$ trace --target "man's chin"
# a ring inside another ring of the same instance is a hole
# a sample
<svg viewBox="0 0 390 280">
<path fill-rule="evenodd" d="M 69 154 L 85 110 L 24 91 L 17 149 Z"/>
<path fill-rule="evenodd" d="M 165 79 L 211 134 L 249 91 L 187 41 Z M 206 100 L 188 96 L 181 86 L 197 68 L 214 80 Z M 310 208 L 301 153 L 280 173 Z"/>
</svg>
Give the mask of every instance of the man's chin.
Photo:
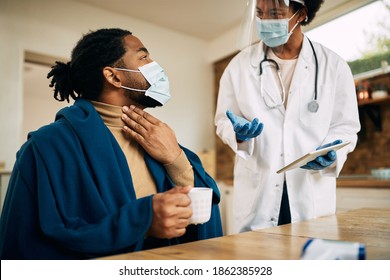
<svg viewBox="0 0 390 280">
<path fill-rule="evenodd" d="M 139 92 L 132 92 L 132 94 L 129 94 L 127 97 L 139 106 L 136 107 L 149 108 L 161 107 L 163 104 L 154 99 L 150 97 L 145 95 L 145 93 L 140 94 Z"/>
<path fill-rule="evenodd" d="M 151 108 L 160 107 L 164 104 L 162 104 L 156 100 L 152 98 L 146 96 L 146 97 L 141 100 L 138 102 L 140 106 L 143 106 L 145 108 Z"/>
</svg>

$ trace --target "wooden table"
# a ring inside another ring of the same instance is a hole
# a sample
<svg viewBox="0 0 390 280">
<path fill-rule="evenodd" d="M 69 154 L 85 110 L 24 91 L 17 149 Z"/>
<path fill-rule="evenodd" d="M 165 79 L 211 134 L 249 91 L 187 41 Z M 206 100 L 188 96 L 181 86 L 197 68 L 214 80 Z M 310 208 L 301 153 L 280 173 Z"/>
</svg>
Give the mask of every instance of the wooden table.
<svg viewBox="0 0 390 280">
<path fill-rule="evenodd" d="M 307 221 L 255 231 L 248 232 L 178 245 L 149 250 L 106 257 L 101 259 L 112 260 L 170 260 L 174 259 L 191 260 L 231 260 L 235 259 L 244 260 L 264 259 L 269 260 L 278 260 L 299 259 L 302 247 L 309 238 L 316 238 L 349 241 L 364 243 L 366 247 L 366 259 L 390 259 L 390 209 L 375 209 L 365 208 L 336 214 Z"/>
</svg>

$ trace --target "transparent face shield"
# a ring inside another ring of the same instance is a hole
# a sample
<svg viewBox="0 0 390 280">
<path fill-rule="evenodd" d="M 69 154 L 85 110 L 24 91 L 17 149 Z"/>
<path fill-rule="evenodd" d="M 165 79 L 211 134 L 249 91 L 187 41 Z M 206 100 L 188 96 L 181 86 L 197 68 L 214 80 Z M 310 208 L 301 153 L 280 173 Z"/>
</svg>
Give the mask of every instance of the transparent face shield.
<svg viewBox="0 0 390 280">
<path fill-rule="evenodd" d="M 289 17 L 288 15 L 290 2 L 289 0 L 247 0 L 247 2 L 245 10 L 238 34 L 237 41 L 237 47 L 240 51 L 251 45 L 259 40 L 256 29 L 256 18 L 259 18 L 261 20 L 274 20 L 285 19 Z M 299 2 L 304 2 L 302 1 L 296 1 Z"/>
<path fill-rule="evenodd" d="M 237 39 L 236 46 L 238 50 L 242 50 L 251 45 L 258 40 L 257 36 L 256 35 L 255 25 L 256 9 L 256 4 L 257 0 L 247 0 L 245 10 L 243 15 L 238 33 Z"/>
</svg>

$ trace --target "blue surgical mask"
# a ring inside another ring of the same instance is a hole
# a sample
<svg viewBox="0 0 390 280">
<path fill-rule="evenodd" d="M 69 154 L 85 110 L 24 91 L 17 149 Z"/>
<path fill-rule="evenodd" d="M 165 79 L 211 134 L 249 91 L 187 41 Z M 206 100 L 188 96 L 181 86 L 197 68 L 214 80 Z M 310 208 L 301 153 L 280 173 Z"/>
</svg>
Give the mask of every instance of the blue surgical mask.
<svg viewBox="0 0 390 280">
<path fill-rule="evenodd" d="M 296 27 L 299 22 L 296 23 L 289 33 L 288 29 L 289 25 L 289 21 L 299 12 L 297 11 L 291 18 L 287 19 L 261 19 L 256 16 L 256 27 L 259 38 L 264 42 L 264 44 L 270 47 L 275 47 L 280 46 L 286 43 Z"/>
<path fill-rule="evenodd" d="M 135 70 L 120 68 L 114 68 L 117 70 L 132 72 L 137 72 L 142 74 L 151 86 L 147 90 L 131 88 L 129 87 L 121 86 L 122 88 L 135 91 L 145 92 L 145 95 L 150 97 L 159 102 L 163 105 L 168 102 L 171 97 L 169 89 L 169 81 L 163 69 L 157 62 L 154 61 L 138 68 L 140 70 Z"/>
</svg>

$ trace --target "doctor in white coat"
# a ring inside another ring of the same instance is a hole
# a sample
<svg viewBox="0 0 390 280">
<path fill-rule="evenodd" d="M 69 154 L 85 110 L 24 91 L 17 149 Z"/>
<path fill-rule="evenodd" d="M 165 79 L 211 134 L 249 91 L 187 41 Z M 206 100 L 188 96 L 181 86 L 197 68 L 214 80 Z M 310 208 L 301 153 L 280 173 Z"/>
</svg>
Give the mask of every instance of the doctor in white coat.
<svg viewBox="0 0 390 280">
<path fill-rule="evenodd" d="M 283 0 L 250 0 L 249 9 L 253 8 L 253 21 L 261 41 L 243 50 L 233 58 L 221 78 L 215 120 L 218 135 L 236 154 L 234 173 L 234 191 L 233 208 L 235 233 L 285 224 L 336 213 L 336 180 L 347 158 L 347 154 L 354 150 L 357 140 L 357 133 L 360 129 L 356 94 L 353 77 L 347 63 L 334 52 L 319 44 L 311 41 L 301 32 L 301 26 L 311 22 L 323 1 Z M 279 174 L 275 172 L 305 154 L 321 146 L 350 141 L 349 145 L 337 151 L 332 151 L 301 167 Z"/>
</svg>

